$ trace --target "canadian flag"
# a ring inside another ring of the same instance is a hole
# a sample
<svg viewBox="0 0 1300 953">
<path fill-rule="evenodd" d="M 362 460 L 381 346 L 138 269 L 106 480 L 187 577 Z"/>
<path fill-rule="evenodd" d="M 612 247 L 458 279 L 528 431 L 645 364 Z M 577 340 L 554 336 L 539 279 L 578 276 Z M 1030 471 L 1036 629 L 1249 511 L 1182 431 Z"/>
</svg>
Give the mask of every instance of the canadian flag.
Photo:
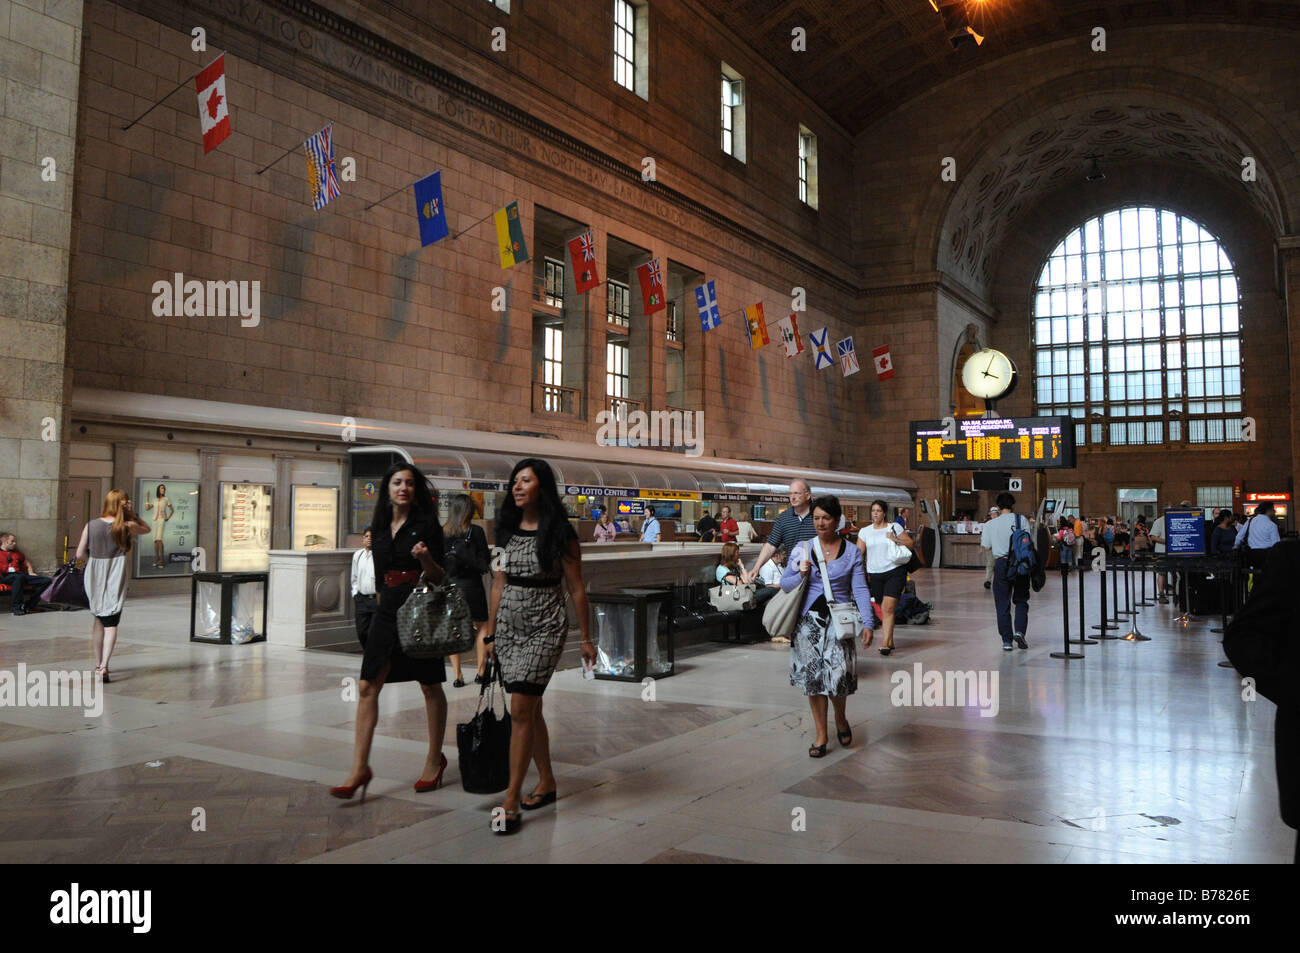
<svg viewBox="0 0 1300 953">
<path fill-rule="evenodd" d="M 873 356 L 875 367 L 879 380 L 886 380 L 894 377 L 894 370 L 889 351 L 889 346 L 887 345 L 873 349 Z"/>
<path fill-rule="evenodd" d="M 227 105 L 224 65 L 224 54 L 221 54 L 196 76 L 197 96 L 205 154 L 213 150 L 230 135 L 231 129 Z"/>
</svg>

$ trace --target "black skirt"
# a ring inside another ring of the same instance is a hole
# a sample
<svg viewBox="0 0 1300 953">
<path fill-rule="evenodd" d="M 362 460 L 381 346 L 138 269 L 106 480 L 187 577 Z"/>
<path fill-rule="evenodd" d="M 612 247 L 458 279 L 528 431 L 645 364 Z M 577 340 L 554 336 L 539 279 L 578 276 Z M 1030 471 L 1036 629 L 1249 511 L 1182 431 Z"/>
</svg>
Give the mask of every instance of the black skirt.
<svg viewBox="0 0 1300 953">
<path fill-rule="evenodd" d="M 403 652 L 400 646 L 396 625 L 396 611 L 413 591 L 414 583 L 408 583 L 395 588 L 383 590 L 379 595 L 379 607 L 374 616 L 364 649 L 360 679 L 373 682 L 387 663 L 391 662 L 391 668 L 384 684 L 415 680 L 424 686 L 446 682 L 444 659 L 412 659 Z"/>
<path fill-rule="evenodd" d="M 488 617 L 488 608 L 487 599 L 481 575 L 448 577 L 448 581 L 455 585 L 463 594 L 471 612 L 471 617 L 475 623 L 487 621 Z"/>
</svg>

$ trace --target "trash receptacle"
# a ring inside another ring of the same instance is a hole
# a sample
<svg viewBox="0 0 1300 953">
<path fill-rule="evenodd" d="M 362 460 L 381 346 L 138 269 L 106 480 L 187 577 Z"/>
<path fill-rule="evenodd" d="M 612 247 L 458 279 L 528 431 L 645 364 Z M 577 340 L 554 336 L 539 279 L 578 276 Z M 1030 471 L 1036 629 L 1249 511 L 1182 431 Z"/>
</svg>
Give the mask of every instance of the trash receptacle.
<svg viewBox="0 0 1300 953">
<path fill-rule="evenodd" d="M 660 589 L 623 589 L 613 593 L 593 593 L 587 596 L 596 620 L 597 638 L 597 659 L 594 676 L 603 679 L 639 682 L 647 676 L 662 678 L 674 675 L 674 656 L 671 632 L 667 623 L 667 608 L 671 601 L 671 592 Z"/>
<path fill-rule="evenodd" d="M 265 640 L 267 612 L 266 597 L 269 576 L 268 572 L 243 572 L 237 573 L 197 572 L 192 574 L 191 624 L 190 641 L 218 644 L 240 644 Z"/>
</svg>

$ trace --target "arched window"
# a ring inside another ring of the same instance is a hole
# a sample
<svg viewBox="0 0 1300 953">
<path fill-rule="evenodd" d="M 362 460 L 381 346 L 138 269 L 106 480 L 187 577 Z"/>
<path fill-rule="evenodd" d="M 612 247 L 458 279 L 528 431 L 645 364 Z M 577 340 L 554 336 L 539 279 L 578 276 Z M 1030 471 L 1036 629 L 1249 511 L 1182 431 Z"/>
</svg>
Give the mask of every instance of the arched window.
<svg viewBox="0 0 1300 953">
<path fill-rule="evenodd" d="M 1233 267 L 1216 238 L 1191 219 L 1171 211 L 1140 207 L 1110 211 L 1073 230 L 1048 257 L 1035 287 L 1033 313 L 1035 412 L 1041 416 L 1072 415 L 1075 420 L 1078 446 L 1122 446 L 1179 443 L 1202 444 L 1242 440 L 1243 403 L 1238 286 Z"/>
</svg>

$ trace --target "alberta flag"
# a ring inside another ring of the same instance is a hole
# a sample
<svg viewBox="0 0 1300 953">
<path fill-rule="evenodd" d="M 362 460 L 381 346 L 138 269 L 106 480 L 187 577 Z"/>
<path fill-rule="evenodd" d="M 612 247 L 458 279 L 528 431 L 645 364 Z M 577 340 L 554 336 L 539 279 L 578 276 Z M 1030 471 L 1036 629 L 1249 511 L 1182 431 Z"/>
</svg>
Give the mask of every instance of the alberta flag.
<svg viewBox="0 0 1300 953">
<path fill-rule="evenodd" d="M 818 331 L 809 333 L 810 343 L 813 347 L 815 352 L 815 370 L 821 370 L 833 365 L 834 361 L 827 348 L 828 329 L 824 327 Z"/>
<path fill-rule="evenodd" d="M 226 93 L 223 53 L 197 74 L 195 81 L 205 155 L 212 151 L 231 134 L 231 130 Z"/>
<path fill-rule="evenodd" d="M 418 223 L 422 247 L 426 246 L 446 237 L 449 233 L 446 214 L 442 194 L 439 171 L 432 174 L 414 183 L 414 192 Z"/>
<path fill-rule="evenodd" d="M 652 259 L 636 268 L 643 299 L 643 314 L 650 315 L 666 308 L 666 295 L 662 280 L 662 274 L 659 259 Z"/>
<path fill-rule="evenodd" d="M 720 325 L 720 314 L 716 294 L 716 284 L 714 280 L 710 280 L 706 284 L 696 287 L 695 293 L 702 327 L 702 331 L 706 332 Z"/>
<path fill-rule="evenodd" d="M 786 318 L 781 319 L 778 323 L 783 348 L 787 357 L 796 356 L 804 350 L 798 329 L 796 315 L 792 313 Z"/>
<path fill-rule="evenodd" d="M 848 337 L 836 343 L 841 364 L 843 376 L 847 377 L 858 372 L 860 369 L 856 354 L 852 337 Z"/>
<path fill-rule="evenodd" d="M 311 191 L 314 209 L 319 210 L 340 194 L 332 147 L 332 125 L 331 123 L 303 143 L 307 159 L 309 184 Z"/>
<path fill-rule="evenodd" d="M 576 293 L 584 293 L 600 284 L 595 256 L 593 233 L 589 230 L 568 242 L 568 247 L 574 271 Z"/>
</svg>

